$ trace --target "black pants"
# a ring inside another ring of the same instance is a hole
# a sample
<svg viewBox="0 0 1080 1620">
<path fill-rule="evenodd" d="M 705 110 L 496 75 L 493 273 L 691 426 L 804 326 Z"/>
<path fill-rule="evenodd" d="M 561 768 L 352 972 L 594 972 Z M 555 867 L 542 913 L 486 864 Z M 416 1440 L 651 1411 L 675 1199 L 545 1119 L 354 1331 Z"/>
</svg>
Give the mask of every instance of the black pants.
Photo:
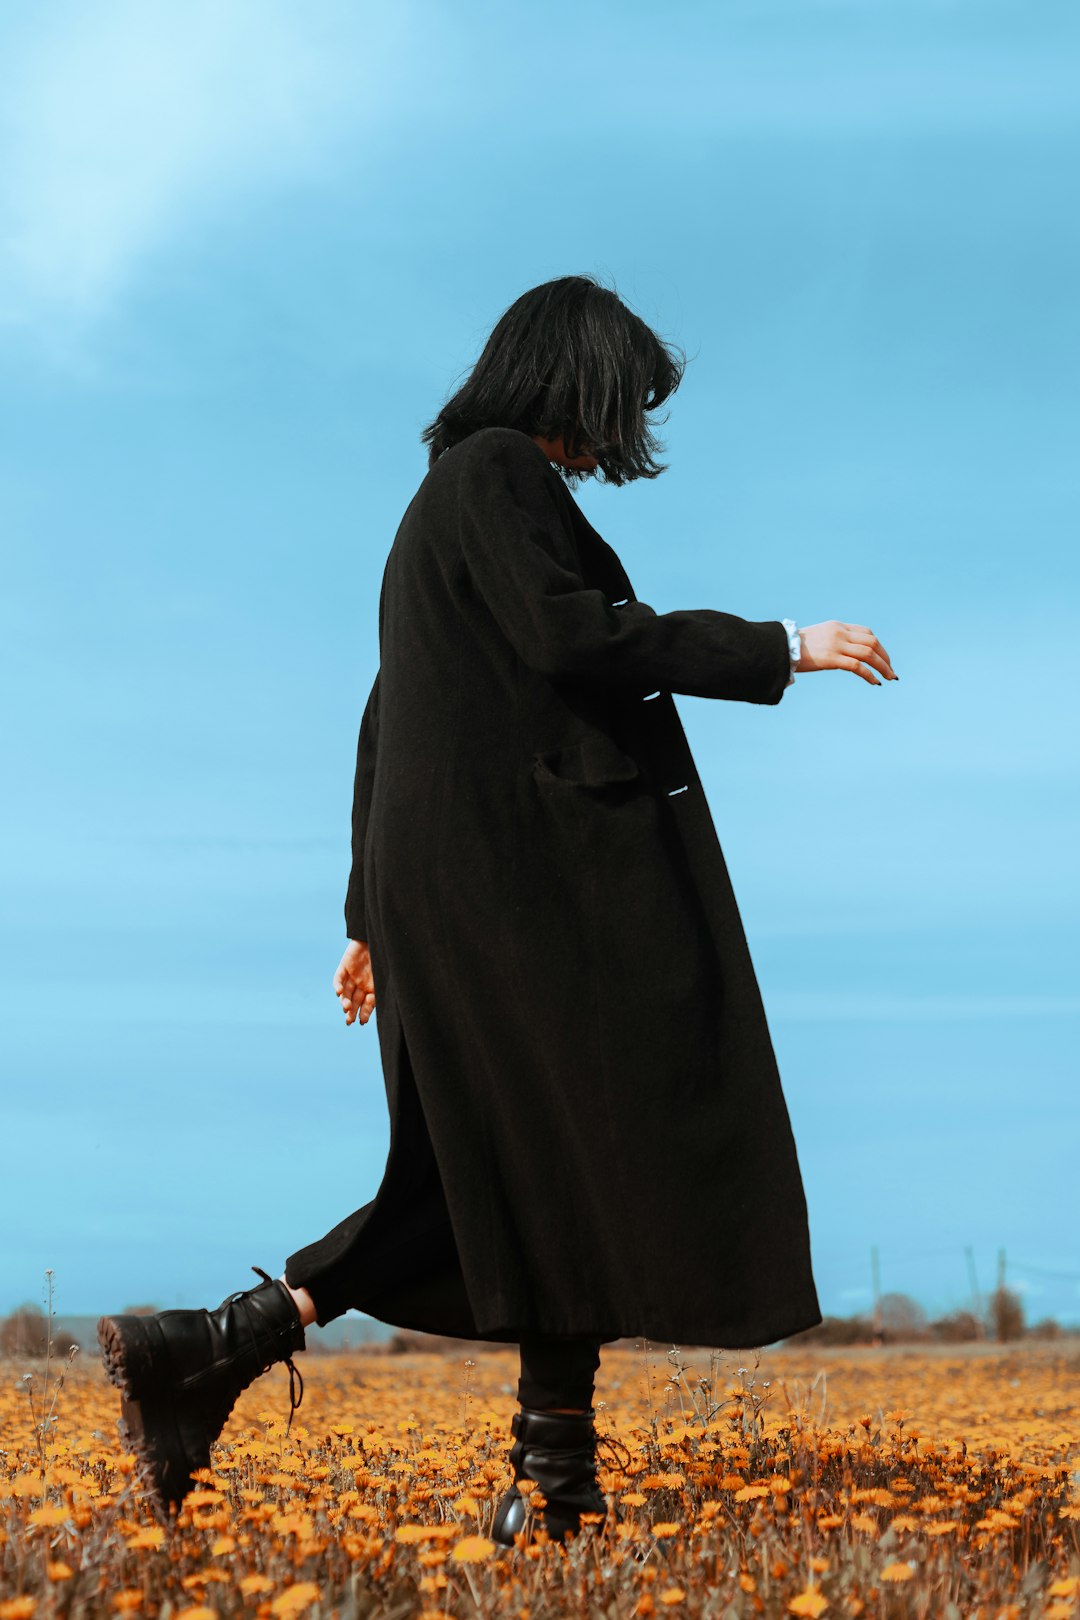
<svg viewBox="0 0 1080 1620">
<path fill-rule="evenodd" d="M 595 1375 L 600 1363 L 600 1341 L 593 1338 L 531 1334 L 520 1340 L 520 1375 L 518 1383 L 518 1401 L 521 1406 L 537 1409 L 553 1407 L 590 1408 L 593 1399 Z"/>
<path fill-rule="evenodd" d="M 518 1400 L 520 1405 L 534 1409 L 567 1407 L 587 1410 L 592 1402 L 601 1344 L 612 1341 L 583 1336 L 534 1334 L 524 1334 L 519 1341 L 520 1376 L 518 1382 Z M 291 1286 L 306 1286 L 317 1309 L 317 1321 L 323 1324 L 349 1309 L 348 1268 L 343 1264 L 310 1283 L 291 1282 Z"/>
</svg>

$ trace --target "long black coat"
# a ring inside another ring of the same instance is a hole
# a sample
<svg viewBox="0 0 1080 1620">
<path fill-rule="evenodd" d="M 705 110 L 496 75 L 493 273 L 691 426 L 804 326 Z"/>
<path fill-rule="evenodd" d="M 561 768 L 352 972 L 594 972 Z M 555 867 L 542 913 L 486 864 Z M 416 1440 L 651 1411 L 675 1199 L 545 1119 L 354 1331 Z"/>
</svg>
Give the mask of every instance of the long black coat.
<svg viewBox="0 0 1080 1620">
<path fill-rule="evenodd" d="M 637 600 L 617 556 L 589 524 L 547 455 L 522 431 L 485 428 L 441 455 L 403 516 L 386 564 L 379 605 L 380 665 L 360 726 L 346 927 L 370 947 L 391 1128 L 390 1154 L 376 1198 L 288 1262 L 287 1280 L 320 1289 L 321 1320 L 351 1304 L 395 1325 L 508 1342 L 531 1330 L 728 1347 L 761 1346 L 820 1322 L 802 1180 L 762 1001 L 723 855 L 671 692 L 776 705 L 790 676 L 785 627 L 708 609 L 659 613 Z"/>
</svg>

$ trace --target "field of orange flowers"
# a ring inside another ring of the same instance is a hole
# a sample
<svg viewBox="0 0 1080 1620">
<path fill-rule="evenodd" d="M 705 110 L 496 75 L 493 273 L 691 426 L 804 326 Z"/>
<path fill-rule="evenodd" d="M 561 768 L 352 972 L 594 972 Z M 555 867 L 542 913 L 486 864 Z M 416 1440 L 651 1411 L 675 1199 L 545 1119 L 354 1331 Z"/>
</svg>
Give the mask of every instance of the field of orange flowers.
<svg viewBox="0 0 1080 1620">
<path fill-rule="evenodd" d="M 476 1614 L 542 1620 L 548 1616 L 844 1616 L 1006 1620 L 1080 1615 L 1080 1426 L 1075 1407 L 1080 1351 L 1065 1341 L 1020 1346 L 737 1352 L 604 1348 L 596 1394 L 608 1517 L 561 1547 L 535 1529 L 527 1544 L 502 1549 L 486 1536 L 497 1499 L 511 1478 L 507 1457 L 518 1367 L 512 1348 L 457 1354 L 301 1356 L 306 1391 L 287 1436 L 288 1373 L 277 1365 L 241 1397 L 201 1480 L 167 1528 L 156 1521 L 116 1432 L 117 1396 L 92 1353 L 78 1356 L 46 1394 L 43 1363 L 0 1362 L 0 1620 L 89 1615 L 205 1620 L 228 1615 L 386 1620 Z"/>
</svg>

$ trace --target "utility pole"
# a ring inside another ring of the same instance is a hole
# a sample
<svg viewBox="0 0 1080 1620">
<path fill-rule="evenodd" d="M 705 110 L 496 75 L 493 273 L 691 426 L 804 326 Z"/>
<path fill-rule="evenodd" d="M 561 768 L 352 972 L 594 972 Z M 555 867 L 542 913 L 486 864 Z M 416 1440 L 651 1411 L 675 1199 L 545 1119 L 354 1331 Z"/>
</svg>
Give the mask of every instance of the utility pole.
<svg viewBox="0 0 1080 1620">
<path fill-rule="evenodd" d="M 968 1244 L 965 1248 L 974 1315 L 976 1323 L 977 1333 L 980 1338 L 984 1337 L 983 1303 L 979 1290 L 973 1248 Z"/>
<path fill-rule="evenodd" d="M 873 1299 L 873 1334 L 875 1344 L 881 1344 L 883 1339 L 878 1248 L 875 1244 L 871 1249 L 871 1260 Z"/>
</svg>

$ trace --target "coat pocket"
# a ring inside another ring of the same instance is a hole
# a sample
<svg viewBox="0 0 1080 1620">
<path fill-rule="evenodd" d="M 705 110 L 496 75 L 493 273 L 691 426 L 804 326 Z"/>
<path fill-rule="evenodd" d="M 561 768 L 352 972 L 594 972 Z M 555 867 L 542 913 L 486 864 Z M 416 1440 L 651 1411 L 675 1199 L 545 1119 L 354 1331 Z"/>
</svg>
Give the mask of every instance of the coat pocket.
<svg viewBox="0 0 1080 1620">
<path fill-rule="evenodd" d="M 549 785 L 560 785 L 573 788 L 600 788 L 634 783 L 640 775 L 638 763 L 618 747 L 613 740 L 600 733 L 557 748 L 533 755 L 532 772 L 537 781 Z"/>
</svg>

